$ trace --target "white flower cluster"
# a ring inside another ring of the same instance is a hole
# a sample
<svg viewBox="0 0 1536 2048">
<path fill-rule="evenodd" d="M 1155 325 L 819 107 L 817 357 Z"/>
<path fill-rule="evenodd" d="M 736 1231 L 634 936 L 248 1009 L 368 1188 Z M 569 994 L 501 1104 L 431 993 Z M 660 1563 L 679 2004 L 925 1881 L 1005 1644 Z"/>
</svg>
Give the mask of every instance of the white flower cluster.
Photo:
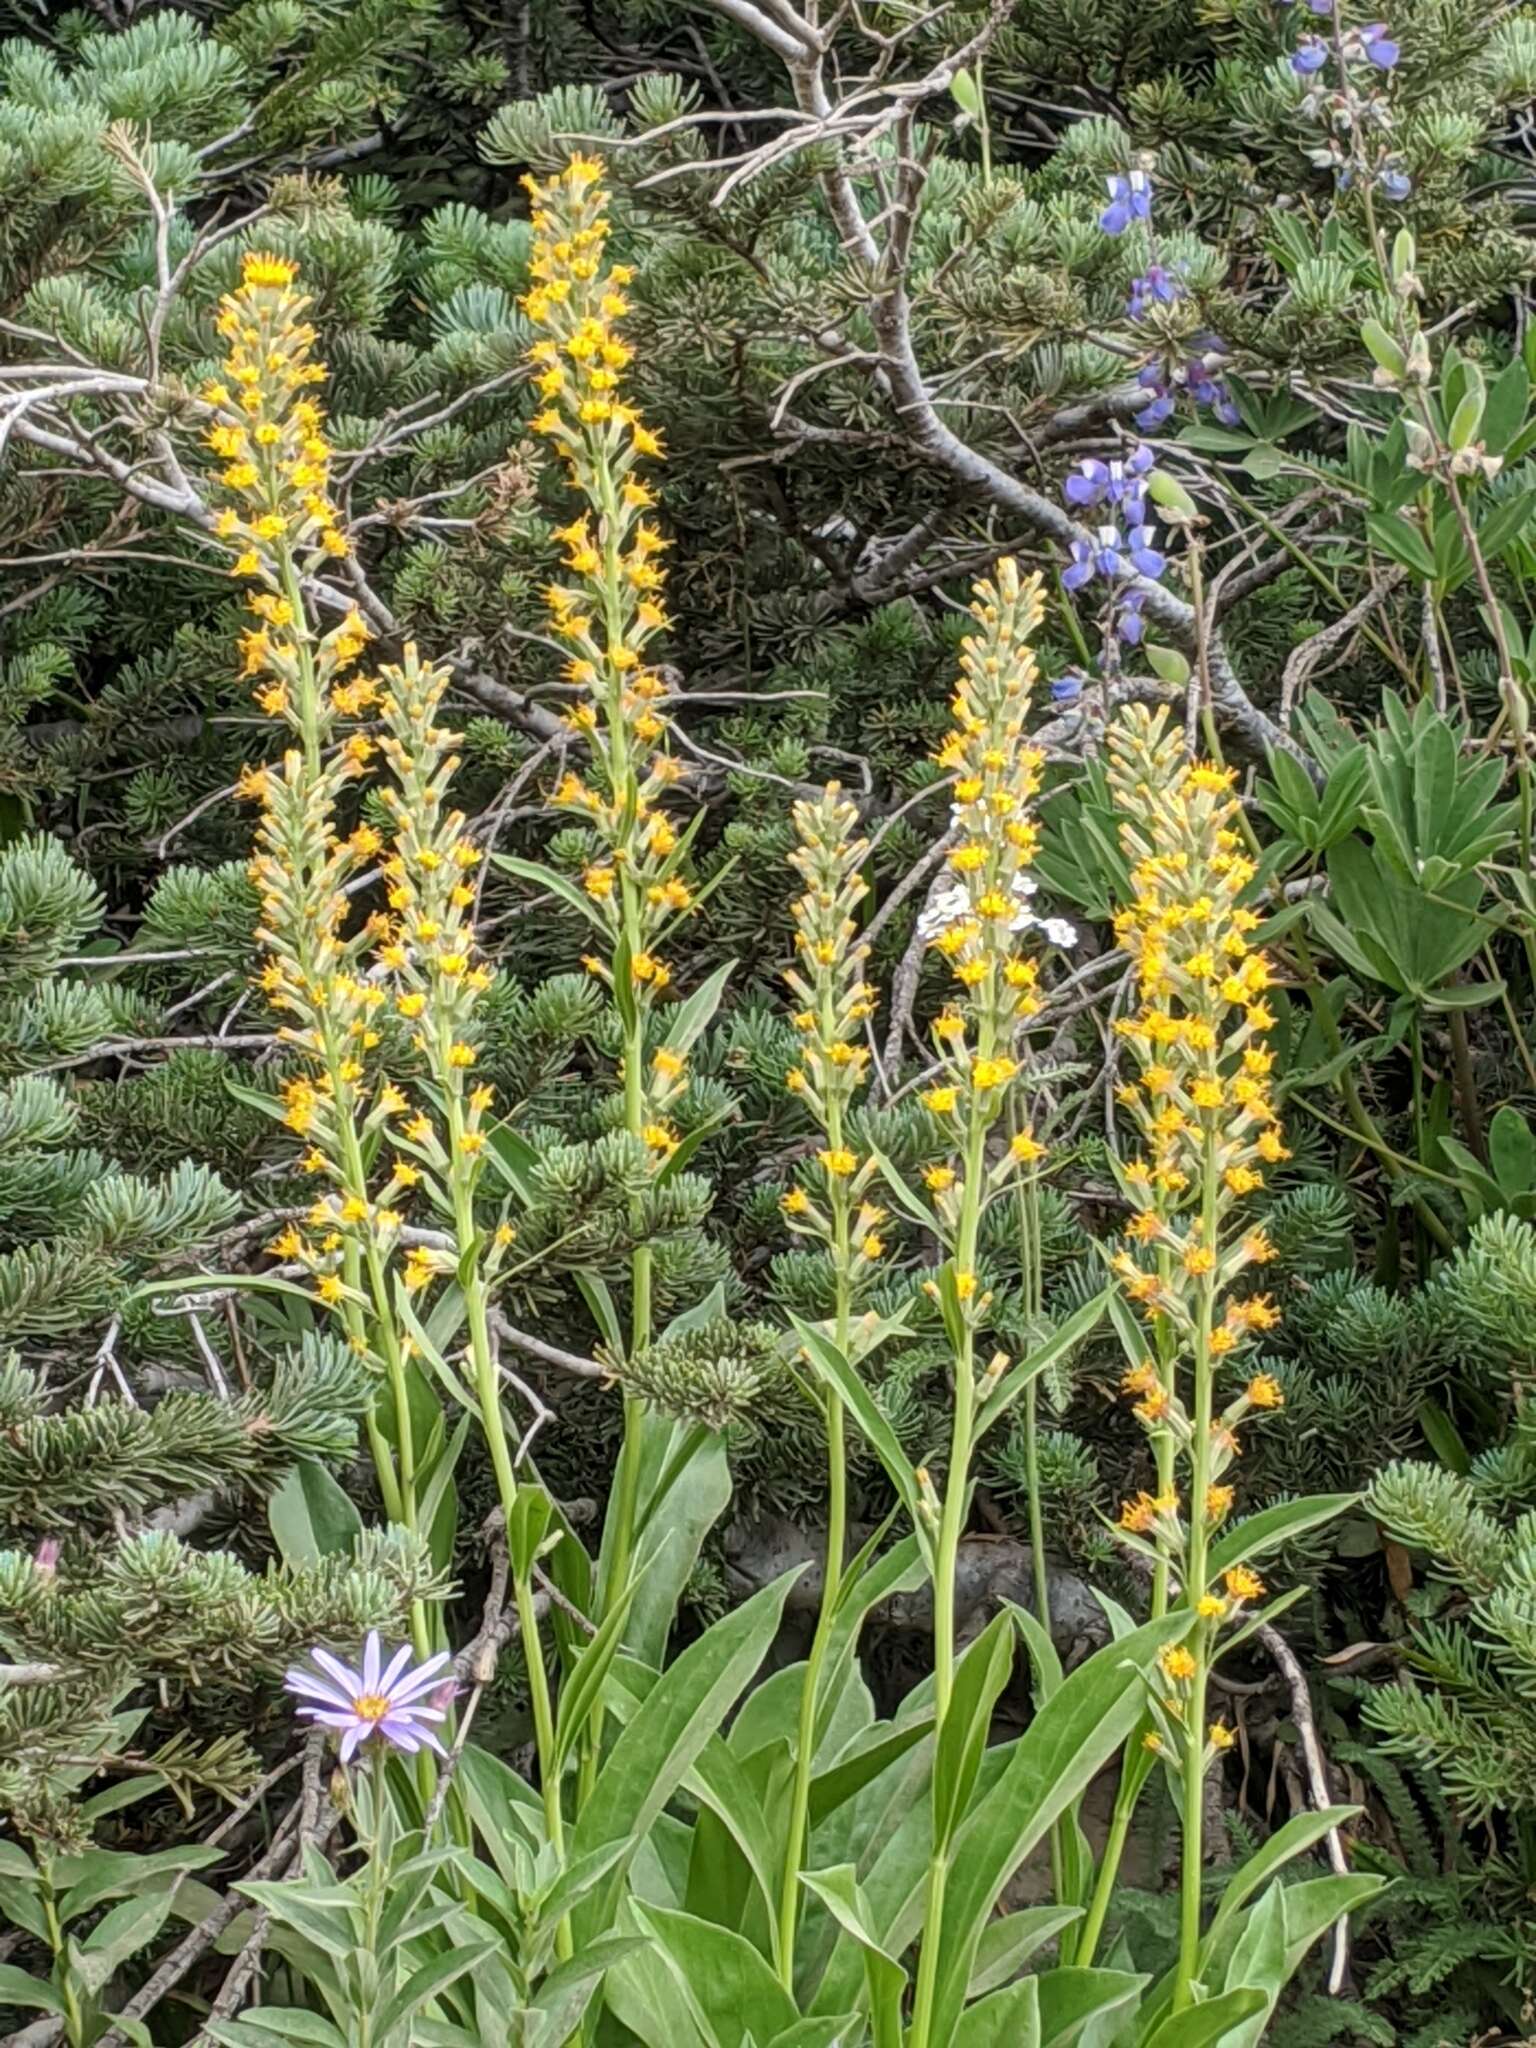
<svg viewBox="0 0 1536 2048">
<path fill-rule="evenodd" d="M 950 929 L 971 919 L 974 915 L 969 894 L 963 882 L 948 881 L 931 891 L 918 921 L 917 934 L 926 942 L 931 942 Z M 1037 892 L 1037 883 L 1021 872 L 1013 878 L 1012 893 L 1020 905 L 1008 926 L 1013 933 L 1037 928 L 1049 943 L 1059 948 L 1067 949 L 1076 945 L 1079 936 L 1074 925 L 1062 918 L 1037 916 L 1028 905 Z"/>
</svg>

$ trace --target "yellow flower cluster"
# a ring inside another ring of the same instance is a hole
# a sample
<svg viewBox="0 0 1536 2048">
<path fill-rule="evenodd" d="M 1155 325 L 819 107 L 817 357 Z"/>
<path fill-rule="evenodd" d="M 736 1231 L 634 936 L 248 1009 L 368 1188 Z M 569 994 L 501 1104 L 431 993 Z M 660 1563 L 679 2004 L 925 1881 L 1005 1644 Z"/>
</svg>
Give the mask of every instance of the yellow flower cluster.
<svg viewBox="0 0 1536 2048">
<path fill-rule="evenodd" d="M 884 1256 L 885 1244 L 879 1233 L 886 1211 L 862 1199 L 875 1171 L 874 1160 L 861 1160 L 843 1141 L 847 1112 L 867 1077 L 869 1055 L 863 1040 L 865 1023 L 875 1012 L 876 992 L 863 976 L 868 947 L 856 942 L 856 911 L 869 892 L 860 872 L 870 847 L 854 835 L 859 814 L 835 782 L 815 802 L 800 800 L 791 809 L 798 844 L 788 859 L 806 886 L 792 906 L 797 959 L 784 975 L 796 1005 L 792 1020 L 802 1043 L 796 1065 L 786 1074 L 786 1087 L 802 1099 L 828 1140 L 816 1155 L 823 1186 L 819 1202 L 798 1184 L 782 1200 L 791 1229 L 824 1239 L 846 1278 Z"/>
<path fill-rule="evenodd" d="M 1110 732 L 1110 782 L 1120 813 L 1121 842 L 1131 862 L 1135 902 L 1116 919 L 1116 935 L 1133 962 L 1139 993 L 1138 1009 L 1114 1027 L 1136 1058 L 1140 1078 L 1121 1087 L 1118 1098 L 1138 1128 L 1143 1148 L 1122 1169 L 1135 1209 L 1127 1233 L 1135 1250 L 1120 1254 L 1114 1265 L 1130 1300 L 1188 1334 L 1199 1299 L 1223 1292 L 1244 1269 L 1274 1256 L 1262 1229 L 1231 1230 L 1230 1212 L 1263 1184 L 1265 1167 L 1288 1157 L 1269 1090 L 1274 1056 L 1265 1039 L 1275 1020 L 1263 996 L 1271 981 L 1270 962 L 1250 941 L 1259 920 L 1240 900 L 1256 874 L 1236 829 L 1232 771 L 1189 759 L 1165 712 L 1131 707 Z M 1278 1319 L 1271 1304 L 1262 1296 L 1231 1303 L 1206 1340 L 1213 1356 L 1229 1353 Z"/>
<path fill-rule="evenodd" d="M 221 372 L 201 392 L 212 418 L 203 438 L 223 466 L 216 475 L 222 503 L 213 530 L 236 549 L 230 573 L 255 585 L 247 603 L 256 621 L 243 637 L 244 674 L 257 680 L 256 699 L 264 711 L 297 726 L 293 697 L 299 681 L 300 576 L 348 550 L 329 491 L 332 455 L 321 408 L 305 391 L 326 377 L 325 366 L 313 357 L 315 330 L 302 316 L 309 302 L 294 290 L 295 266 L 276 257 L 251 253 L 244 258 L 240 288 L 222 299 L 215 326 L 229 348 Z M 322 687 L 335 683 L 348 716 L 366 707 L 368 683 L 338 681 L 360 656 L 369 634 L 355 611 L 319 640 L 312 651 Z"/>
<path fill-rule="evenodd" d="M 975 1133 L 1001 1115 L 1020 1069 L 1015 1049 L 1019 1028 L 1040 1011 L 1038 960 L 1020 941 L 1037 922 L 1028 906 L 1034 889 L 1029 874 L 1040 836 L 1030 808 L 1040 786 L 1042 756 L 1024 737 L 1037 668 L 1028 642 L 1043 613 L 1039 576 L 1021 579 L 1015 561 L 1003 559 L 992 581 L 980 582 L 970 609 L 974 625 L 962 642 L 959 679 L 951 707 L 954 725 L 935 757 L 953 775 L 953 823 L 958 841 L 947 856 L 947 875 L 931 893 L 923 927 L 930 945 L 949 962 L 957 992 L 932 1025 L 942 1073 L 921 1097 L 926 1107 L 951 1128 L 959 1147 L 974 1151 Z M 1045 1149 L 1027 1127 L 1017 1132 L 987 1176 L 987 1192 L 1045 1158 Z M 966 1171 L 942 1162 L 929 1168 L 924 1178 L 942 1218 L 954 1223 L 966 1201 Z"/>
<path fill-rule="evenodd" d="M 258 585 L 248 600 L 260 623 L 245 639 L 246 671 L 263 675 L 257 701 L 297 736 L 279 763 L 244 771 L 239 789 L 263 807 L 250 872 L 261 896 L 262 994 L 283 1020 L 278 1036 L 301 1064 L 281 1086 L 281 1119 L 306 1145 L 299 1163 L 321 1183 L 301 1226 L 289 1224 L 268 1249 L 312 1272 L 319 1298 L 343 1313 L 356 1346 L 396 1364 L 403 1342 L 392 1326 L 387 1274 L 404 1225 L 401 1205 L 422 1182 L 440 1198 L 436 1174 L 453 1169 L 434 1122 L 376 1067 L 385 1008 L 417 1020 L 416 1049 L 449 1079 L 451 1139 L 472 1171 L 491 1091 L 458 1086 L 474 1059 L 468 1013 L 491 975 L 473 956 L 468 914 L 478 853 L 465 839 L 463 815 L 444 811 L 454 737 L 435 723 L 447 676 L 406 649 L 404 665 L 343 681 L 369 637 L 356 615 L 322 636 L 311 626 L 302 573 L 345 551 L 326 492 L 330 454 L 317 404 L 300 394 L 323 377 L 290 263 L 256 255 L 245 260 L 242 286 L 222 303 L 218 325 L 230 344 L 222 378 L 204 393 L 210 404 L 238 412 L 239 427 L 219 419 L 206 438 L 228 466 L 217 479 L 227 504 L 217 527 L 244 546 L 235 571 Z M 397 821 L 393 847 L 367 822 L 343 835 L 336 822 L 349 792 L 382 751 L 401 787 L 378 793 Z M 458 1263 L 453 1254 L 412 1245 L 403 1263 L 406 1286 L 416 1287 Z M 390 907 L 349 928 L 352 893 L 374 868 L 382 874 Z M 339 731 L 368 712 L 381 718 L 386 737 Z M 386 1138 L 396 1149 L 381 1185 L 370 1165 Z"/>
<path fill-rule="evenodd" d="M 662 454 L 660 441 L 621 394 L 622 374 L 633 357 L 619 330 L 634 272 L 604 255 L 610 231 L 600 162 L 578 156 L 546 183 L 525 177 L 532 204 L 531 288 L 520 303 L 539 336 L 528 353 L 543 406 L 531 423 L 563 456 L 570 482 L 587 502 L 584 511 L 554 535 L 563 545 L 565 578 L 545 588 L 551 633 L 570 650 L 563 677 L 576 696 L 567 721 L 592 749 L 592 780 L 568 773 L 554 791 L 553 802 L 590 822 L 606 849 L 582 880 L 617 934 L 629 923 L 627 976 L 640 995 L 659 993 L 669 978 L 654 945 L 667 923 L 690 907 L 691 894 L 678 869 L 684 848 L 657 800 L 681 776 L 681 766 L 665 752 L 667 684 L 646 657 L 649 644 L 669 627 L 661 557 L 669 544 L 647 516 L 657 501 L 637 466 Z"/>
</svg>

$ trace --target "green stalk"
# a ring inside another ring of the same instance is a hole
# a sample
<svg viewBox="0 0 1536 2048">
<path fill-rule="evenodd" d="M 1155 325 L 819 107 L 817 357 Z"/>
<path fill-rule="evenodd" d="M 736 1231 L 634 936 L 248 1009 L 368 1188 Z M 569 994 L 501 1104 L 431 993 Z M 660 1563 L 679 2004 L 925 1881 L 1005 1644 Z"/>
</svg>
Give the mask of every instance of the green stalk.
<svg viewBox="0 0 1536 2048">
<path fill-rule="evenodd" d="M 436 1067 L 443 1094 L 450 1160 L 447 1177 L 452 1201 L 471 1363 L 482 1428 L 489 1449 L 510 1550 L 513 1520 L 519 1490 L 502 1410 L 499 1368 L 489 1332 L 488 1305 L 478 1254 L 478 1230 L 473 1211 L 473 1194 L 461 1144 L 465 1129 L 461 1096 L 448 1058 L 452 1031 L 446 1017 L 439 1017 L 436 1034 Z M 563 1864 L 565 1846 L 560 1773 L 555 1761 L 554 1719 L 530 1574 L 513 1561 L 512 1577 L 540 1769 L 540 1788 L 547 1835 L 558 1861 Z M 557 1928 L 556 1949 L 562 1960 L 574 1952 L 568 1917 Z"/>
<path fill-rule="evenodd" d="M 777 1926 L 777 1965 L 782 1984 L 793 1994 L 795 1945 L 799 1903 L 799 1869 L 809 1833 L 809 1806 L 815 1754 L 820 1685 L 841 1589 L 846 1542 L 847 1486 L 844 1409 L 838 1396 L 828 1388 L 824 1397 L 828 1460 L 828 1514 L 822 1595 L 800 1697 L 793 1782 Z M 849 1205 L 846 1187 L 838 1180 L 831 1188 L 835 1290 L 834 1344 L 842 1355 L 847 1356 L 851 1316 Z M 828 1100 L 826 1130 L 829 1148 L 837 1151 L 843 1144 L 841 1105 L 834 1097 Z M 823 1000 L 823 1025 L 831 1038 L 830 1000 Z"/>
<path fill-rule="evenodd" d="M 367 1416 L 367 1434 L 389 1520 L 418 1534 L 414 1444 L 405 1368 L 386 1268 L 371 1235 L 360 1248 L 372 1309 L 372 1336 L 383 1353 L 395 1414 L 399 1469 L 371 1402 Z M 299 662 L 298 708 L 307 774 L 318 779 L 322 768 L 318 711 L 318 681 L 315 674 L 305 599 L 290 549 L 282 547 L 277 556 L 280 582 L 293 614 Z M 338 1110 L 337 1128 L 343 1166 L 350 1188 L 366 1200 L 368 1177 L 354 1121 L 340 1114 L 342 1049 L 336 1042 L 330 1017 L 325 1015 L 322 1030 L 323 1057 Z M 414 1600 L 410 1616 L 412 1640 L 418 1659 L 430 1654 L 436 1640 L 422 1601 Z M 358 1246 L 348 1242 L 348 1285 L 357 1286 Z M 430 1762 L 424 1750 L 421 1759 L 431 1774 Z M 368 1339 L 359 1328 L 351 1333 Z"/>
<path fill-rule="evenodd" d="M 1185 1708 L 1180 1901 L 1180 1948 L 1172 2004 L 1175 2013 L 1191 2003 L 1199 1958 L 1203 1874 L 1204 1762 L 1210 1631 L 1198 1628 L 1194 1652 L 1196 1667 Z M 1211 1480 L 1214 1368 L 1211 1345 L 1215 1306 L 1215 1270 L 1201 1277 L 1193 1350 L 1194 1411 L 1191 1426 L 1191 1477 L 1187 1516 L 1188 1550 L 1182 1600 L 1193 1614 L 1207 1586 L 1209 1530 L 1206 1502 Z M 1214 1252 L 1217 1245 L 1217 1190 L 1216 1137 L 1211 1112 L 1205 1112 L 1201 1243 Z"/>
<path fill-rule="evenodd" d="M 950 1457 L 934 1575 L 935 1743 L 940 1741 L 952 1698 L 954 1665 L 954 1600 L 957 1559 L 968 1507 L 968 1478 L 975 1418 L 974 1329 L 968 1315 L 955 1361 L 954 1410 Z M 923 1931 L 908 2048 L 930 2048 L 949 1863 L 949 1842 L 935 1840 L 929 1864 Z M 964 1184 L 954 1265 L 957 1272 L 974 1274 L 982 1204 L 987 1126 L 973 1090 L 965 1159 Z M 983 1007 L 977 1058 L 990 1058 L 993 1050 L 991 987 Z"/>
</svg>

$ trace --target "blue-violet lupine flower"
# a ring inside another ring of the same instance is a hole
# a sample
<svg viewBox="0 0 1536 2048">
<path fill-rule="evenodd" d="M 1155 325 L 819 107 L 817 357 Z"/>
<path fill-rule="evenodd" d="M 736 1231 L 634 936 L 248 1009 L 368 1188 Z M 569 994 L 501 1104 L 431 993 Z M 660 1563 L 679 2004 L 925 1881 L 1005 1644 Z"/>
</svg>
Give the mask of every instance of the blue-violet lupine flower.
<svg viewBox="0 0 1536 2048">
<path fill-rule="evenodd" d="M 1139 644 L 1143 636 L 1144 625 L 1141 614 L 1146 601 L 1146 591 L 1131 587 L 1120 594 L 1116 613 L 1111 629 L 1118 639 L 1127 644 Z"/>
<path fill-rule="evenodd" d="M 1123 580 L 1136 573 L 1155 578 L 1161 576 L 1166 565 L 1164 556 L 1151 546 L 1155 530 L 1148 524 L 1137 524 L 1124 535 L 1117 525 L 1105 524 L 1094 528 L 1092 539 L 1081 537 L 1073 540 L 1070 548 L 1072 562 L 1061 574 L 1062 587 L 1075 591 L 1098 575 L 1112 581 Z"/>
<path fill-rule="evenodd" d="M 1129 499 L 1141 500 L 1142 480 L 1154 464 L 1153 452 L 1144 444 L 1139 444 L 1128 457 L 1105 462 L 1090 458 L 1079 462 L 1075 473 L 1066 479 L 1063 492 L 1067 502 L 1075 506 L 1092 506 L 1106 499 L 1117 505 Z M 1132 523 L 1140 523 L 1140 519 L 1128 513 Z"/>
<path fill-rule="evenodd" d="M 1386 197 L 1394 201 L 1401 201 L 1408 197 L 1412 189 L 1412 180 L 1401 168 L 1388 165 L 1377 174 L 1376 183 Z"/>
<path fill-rule="evenodd" d="M 446 1676 L 449 1654 L 442 1651 L 413 1666 L 411 1646 L 402 1645 L 384 1666 L 379 1635 L 375 1629 L 366 1638 L 360 1669 L 353 1670 L 324 1649 L 314 1648 L 310 1653 L 318 1672 L 294 1666 L 284 1676 L 286 1691 L 311 1703 L 300 1706 L 296 1712 L 340 1734 L 340 1759 L 346 1764 L 361 1744 L 373 1737 L 406 1753 L 414 1753 L 424 1745 L 443 1755 L 443 1747 L 429 1724 L 441 1723 L 454 1686 Z"/>
<path fill-rule="evenodd" d="M 1399 62 L 1400 47 L 1388 34 L 1386 24 L 1378 22 L 1361 27 L 1354 33 L 1369 62 L 1378 69 L 1391 70 Z"/>
<path fill-rule="evenodd" d="M 1179 296 L 1181 287 L 1178 279 L 1169 269 L 1157 264 L 1150 264 L 1145 272 L 1132 280 L 1126 310 L 1131 321 L 1139 321 L 1151 305 L 1158 303 L 1166 304 L 1174 302 Z"/>
<path fill-rule="evenodd" d="M 1106 181 L 1111 203 L 1101 214 L 1099 224 L 1102 230 L 1109 235 L 1118 236 L 1136 219 L 1147 220 L 1151 215 L 1151 184 L 1146 172 L 1134 170 L 1127 174 L 1110 176 Z"/>
<path fill-rule="evenodd" d="M 1300 76 L 1308 76 L 1322 69 L 1330 56 L 1329 47 L 1320 37 L 1308 35 L 1302 37 L 1290 60 L 1292 70 Z"/>
<path fill-rule="evenodd" d="M 1058 704 L 1067 705 L 1074 703 L 1080 698 L 1086 681 L 1081 671 L 1070 668 L 1050 683 L 1050 693 L 1052 700 Z"/>
</svg>

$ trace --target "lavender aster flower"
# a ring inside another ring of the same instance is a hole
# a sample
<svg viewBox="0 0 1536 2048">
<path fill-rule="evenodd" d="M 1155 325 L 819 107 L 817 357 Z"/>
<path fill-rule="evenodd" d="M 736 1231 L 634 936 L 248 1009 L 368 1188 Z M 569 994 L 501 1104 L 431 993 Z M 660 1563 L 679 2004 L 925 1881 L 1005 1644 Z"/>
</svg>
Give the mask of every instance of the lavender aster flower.
<svg viewBox="0 0 1536 2048">
<path fill-rule="evenodd" d="M 1151 217 L 1151 184 L 1146 172 L 1134 170 L 1127 174 L 1111 176 L 1105 180 L 1111 203 L 1101 214 L 1099 224 L 1103 232 L 1118 237 L 1135 219 L 1146 220 Z"/>
<path fill-rule="evenodd" d="M 413 1667 L 411 1646 L 403 1644 L 383 1666 L 379 1633 L 371 1630 L 364 1646 L 360 1669 L 353 1670 L 323 1648 L 310 1651 L 317 1673 L 295 1666 L 285 1674 L 284 1687 L 292 1695 L 318 1704 L 301 1705 L 296 1712 L 340 1734 L 340 1760 L 347 1763 L 361 1744 L 373 1736 L 406 1753 L 414 1753 L 424 1745 L 443 1755 L 442 1745 L 429 1725 L 445 1719 L 445 1704 L 433 1704 L 453 1690 L 445 1675 L 449 1654 L 441 1651 Z"/>
</svg>

